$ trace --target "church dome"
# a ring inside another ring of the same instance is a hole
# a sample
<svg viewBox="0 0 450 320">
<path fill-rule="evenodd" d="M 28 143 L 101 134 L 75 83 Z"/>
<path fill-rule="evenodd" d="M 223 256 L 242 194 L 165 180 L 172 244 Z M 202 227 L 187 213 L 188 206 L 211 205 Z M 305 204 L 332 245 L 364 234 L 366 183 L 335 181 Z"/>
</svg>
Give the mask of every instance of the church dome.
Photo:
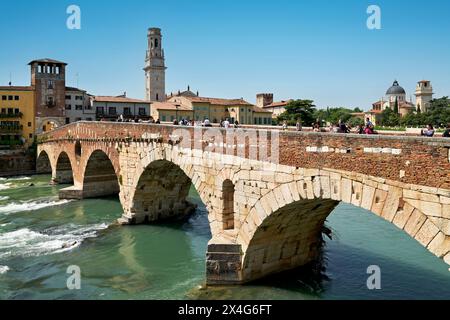
<svg viewBox="0 0 450 320">
<path fill-rule="evenodd" d="M 387 90 L 386 94 L 389 95 L 397 95 L 406 94 L 406 92 L 403 87 L 401 87 L 397 81 L 394 81 L 393 85 Z"/>
</svg>

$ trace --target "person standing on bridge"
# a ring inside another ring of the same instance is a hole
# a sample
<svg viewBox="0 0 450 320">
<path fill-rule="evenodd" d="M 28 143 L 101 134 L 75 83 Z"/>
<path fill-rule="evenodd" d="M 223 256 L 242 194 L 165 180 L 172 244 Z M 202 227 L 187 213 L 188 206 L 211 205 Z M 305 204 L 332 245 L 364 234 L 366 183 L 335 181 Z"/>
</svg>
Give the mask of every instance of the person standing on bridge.
<svg viewBox="0 0 450 320">
<path fill-rule="evenodd" d="M 226 129 L 229 129 L 230 125 L 229 119 L 227 117 L 223 123 L 223 127 Z"/>
</svg>

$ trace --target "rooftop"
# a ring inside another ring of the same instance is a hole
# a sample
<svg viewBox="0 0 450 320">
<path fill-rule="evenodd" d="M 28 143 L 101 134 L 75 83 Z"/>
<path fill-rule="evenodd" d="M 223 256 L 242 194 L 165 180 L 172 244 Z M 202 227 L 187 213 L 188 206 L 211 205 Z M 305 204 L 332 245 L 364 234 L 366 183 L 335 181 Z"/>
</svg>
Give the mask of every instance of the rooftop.
<svg viewBox="0 0 450 320">
<path fill-rule="evenodd" d="M 123 96 L 95 96 L 94 98 L 94 102 L 106 102 L 125 103 L 147 103 L 149 104 L 150 102 L 142 100 L 130 98 Z"/>
<path fill-rule="evenodd" d="M 230 106 L 237 105 L 253 105 L 243 99 L 232 99 L 214 98 L 206 97 L 190 96 L 186 96 L 184 97 L 192 102 L 201 103 L 208 103 L 216 105 Z"/>
<path fill-rule="evenodd" d="M 32 91 L 32 87 L 30 86 L 0 86 L 0 91 Z"/>
<path fill-rule="evenodd" d="M 80 88 L 70 87 L 66 87 L 66 89 L 65 87 L 66 91 L 77 92 L 86 92 L 86 90 L 78 89 Z"/>
<path fill-rule="evenodd" d="M 46 58 L 42 59 L 40 59 L 31 61 L 29 64 L 30 65 L 37 62 L 38 63 L 56 64 L 68 65 L 66 63 L 52 59 Z"/>
<path fill-rule="evenodd" d="M 293 100 L 289 100 L 285 101 L 284 100 L 277 102 L 273 102 L 272 104 L 264 106 L 264 108 L 281 107 L 286 106 L 290 102 Z"/>
</svg>

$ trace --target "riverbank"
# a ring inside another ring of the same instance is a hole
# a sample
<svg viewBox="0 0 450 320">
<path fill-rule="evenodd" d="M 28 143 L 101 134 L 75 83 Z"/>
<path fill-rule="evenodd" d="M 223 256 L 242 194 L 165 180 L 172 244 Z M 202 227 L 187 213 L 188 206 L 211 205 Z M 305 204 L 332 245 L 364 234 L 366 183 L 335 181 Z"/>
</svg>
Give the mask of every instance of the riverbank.
<svg viewBox="0 0 450 320">
<path fill-rule="evenodd" d="M 32 175 L 36 173 L 35 166 L 36 168 L 36 160 L 34 154 L 30 154 L 29 152 L 22 150 L 2 150 L 0 153 L 0 177 L 10 177 L 26 175 Z"/>
</svg>

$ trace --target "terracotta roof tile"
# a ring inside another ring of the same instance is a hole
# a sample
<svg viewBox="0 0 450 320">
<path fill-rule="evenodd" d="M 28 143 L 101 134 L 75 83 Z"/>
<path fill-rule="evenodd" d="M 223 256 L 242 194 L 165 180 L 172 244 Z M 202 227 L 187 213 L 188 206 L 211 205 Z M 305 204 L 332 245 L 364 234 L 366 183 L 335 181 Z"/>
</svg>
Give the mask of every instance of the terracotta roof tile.
<svg viewBox="0 0 450 320">
<path fill-rule="evenodd" d="M 192 111 L 192 108 L 188 106 L 182 105 L 178 103 L 166 102 L 152 102 L 151 105 L 152 109 L 159 110 L 177 110 L 177 105 L 179 111 Z"/>
<path fill-rule="evenodd" d="M 272 114 L 272 112 L 256 106 L 253 106 L 253 112 L 265 113 Z"/>
<path fill-rule="evenodd" d="M 142 100 L 129 98 L 128 97 L 118 96 L 95 96 L 94 98 L 94 102 L 108 102 L 127 103 L 146 103 L 150 104 L 150 102 Z"/>
<path fill-rule="evenodd" d="M 288 103 L 294 100 L 289 100 L 287 101 L 283 101 L 275 102 L 269 105 L 263 107 L 265 108 L 280 107 L 287 106 Z"/>
<path fill-rule="evenodd" d="M 32 89 L 32 87 L 30 86 L 0 86 L 0 90 L 3 91 L 31 91 Z"/>
<path fill-rule="evenodd" d="M 201 97 L 193 96 L 195 97 L 188 96 L 184 97 L 192 102 L 203 103 L 208 103 L 218 105 L 230 106 L 235 105 L 252 105 L 252 104 L 242 99 L 225 99 L 219 98 Z"/>
</svg>

